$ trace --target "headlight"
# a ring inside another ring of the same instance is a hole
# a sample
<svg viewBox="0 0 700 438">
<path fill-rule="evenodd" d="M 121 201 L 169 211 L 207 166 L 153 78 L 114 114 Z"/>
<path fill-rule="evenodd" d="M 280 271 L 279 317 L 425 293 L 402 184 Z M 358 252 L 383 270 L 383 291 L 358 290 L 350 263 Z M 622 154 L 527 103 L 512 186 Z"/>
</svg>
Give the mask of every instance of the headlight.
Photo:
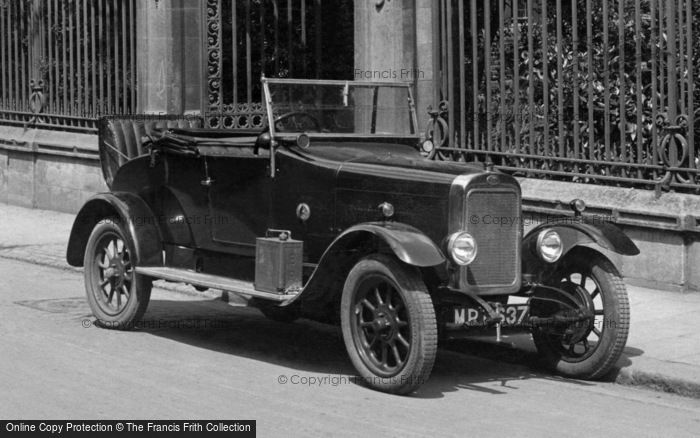
<svg viewBox="0 0 700 438">
<path fill-rule="evenodd" d="M 556 262 L 561 256 L 563 249 L 561 238 L 557 232 L 553 230 L 544 230 L 539 233 L 537 240 L 537 248 L 542 259 L 550 263 Z"/>
<path fill-rule="evenodd" d="M 466 232 L 459 232 L 453 234 L 449 239 L 447 245 L 448 252 L 454 262 L 459 265 L 464 266 L 468 265 L 474 261 L 477 253 L 477 244 L 473 236 Z"/>
</svg>

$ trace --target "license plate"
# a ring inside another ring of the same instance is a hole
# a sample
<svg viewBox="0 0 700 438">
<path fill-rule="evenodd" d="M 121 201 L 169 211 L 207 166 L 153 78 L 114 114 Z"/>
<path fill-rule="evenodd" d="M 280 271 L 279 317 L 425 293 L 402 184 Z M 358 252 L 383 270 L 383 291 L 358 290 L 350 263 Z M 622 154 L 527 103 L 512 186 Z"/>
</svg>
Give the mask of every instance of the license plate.
<svg viewBox="0 0 700 438">
<path fill-rule="evenodd" d="M 461 307 L 453 307 L 453 319 L 449 325 L 454 327 L 471 326 L 484 326 L 488 318 L 488 314 L 483 308 Z M 503 316 L 503 326 L 517 326 L 522 325 L 527 314 L 528 307 L 526 304 L 506 305 L 505 306 L 498 303 L 490 303 L 499 314 Z"/>
</svg>

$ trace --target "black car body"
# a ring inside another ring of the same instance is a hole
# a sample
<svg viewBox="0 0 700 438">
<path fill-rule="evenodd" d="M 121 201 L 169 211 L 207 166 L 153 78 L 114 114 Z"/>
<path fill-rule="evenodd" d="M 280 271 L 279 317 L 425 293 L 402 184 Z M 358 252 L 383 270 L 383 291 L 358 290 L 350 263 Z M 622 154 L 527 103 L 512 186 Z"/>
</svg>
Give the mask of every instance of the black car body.
<svg viewBox="0 0 700 438">
<path fill-rule="evenodd" d="M 530 330 L 541 355 L 558 371 L 569 376 L 598 379 L 613 366 L 626 342 L 629 317 L 626 291 L 617 270 L 595 245 L 630 256 L 639 252 L 633 243 L 612 224 L 592 224 L 581 215 L 583 203 L 573 202 L 576 216 L 566 221 L 542 224 L 523 236 L 520 186 L 514 177 L 485 169 L 481 165 L 427 160 L 422 145 L 409 85 L 397 83 L 263 79 L 269 127 L 260 132 L 247 130 L 171 129 L 147 146 L 148 153 L 120 166 L 108 192 L 91 198 L 77 216 L 66 255 L 71 266 L 84 266 L 88 300 L 97 318 L 106 326 L 126 329 L 144 314 L 153 278 L 189 283 L 199 288 L 216 288 L 244 294 L 270 318 L 287 321 L 303 317 L 342 325 L 346 346 L 357 371 L 370 386 L 395 393 L 409 393 L 429 377 L 439 339 L 492 329 L 499 337 L 502 327 Z M 519 305 L 507 304 L 510 296 L 522 297 Z"/>
</svg>

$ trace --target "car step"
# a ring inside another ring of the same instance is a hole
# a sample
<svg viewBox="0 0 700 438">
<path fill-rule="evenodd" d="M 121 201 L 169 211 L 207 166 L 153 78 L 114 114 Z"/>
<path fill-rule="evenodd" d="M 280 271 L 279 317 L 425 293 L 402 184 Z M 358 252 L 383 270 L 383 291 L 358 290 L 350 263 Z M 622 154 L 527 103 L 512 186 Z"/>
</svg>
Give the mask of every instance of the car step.
<svg viewBox="0 0 700 438">
<path fill-rule="evenodd" d="M 184 269 L 165 267 L 136 267 L 136 272 L 140 274 L 157 278 L 173 282 L 181 282 L 190 284 L 194 286 L 198 286 L 216 289 L 242 294 L 274 301 L 282 302 L 290 300 L 298 295 L 298 293 L 273 293 L 256 290 L 253 283 L 214 275 L 196 272 L 190 270 Z"/>
</svg>

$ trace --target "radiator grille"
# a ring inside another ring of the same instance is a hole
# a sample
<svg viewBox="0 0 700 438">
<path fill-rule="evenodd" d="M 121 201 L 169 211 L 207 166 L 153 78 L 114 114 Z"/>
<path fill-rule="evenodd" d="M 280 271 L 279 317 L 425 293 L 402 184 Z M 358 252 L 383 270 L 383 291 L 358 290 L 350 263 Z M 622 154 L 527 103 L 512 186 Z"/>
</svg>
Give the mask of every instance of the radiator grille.
<svg viewBox="0 0 700 438">
<path fill-rule="evenodd" d="M 519 198 L 517 194 L 512 192 L 478 191 L 472 191 L 467 196 L 466 222 L 468 230 L 476 240 L 478 250 L 476 259 L 472 264 L 464 268 L 468 286 L 489 287 L 513 284 L 519 274 L 518 264 L 520 263 L 519 250 L 519 237 L 520 221 Z"/>
</svg>

